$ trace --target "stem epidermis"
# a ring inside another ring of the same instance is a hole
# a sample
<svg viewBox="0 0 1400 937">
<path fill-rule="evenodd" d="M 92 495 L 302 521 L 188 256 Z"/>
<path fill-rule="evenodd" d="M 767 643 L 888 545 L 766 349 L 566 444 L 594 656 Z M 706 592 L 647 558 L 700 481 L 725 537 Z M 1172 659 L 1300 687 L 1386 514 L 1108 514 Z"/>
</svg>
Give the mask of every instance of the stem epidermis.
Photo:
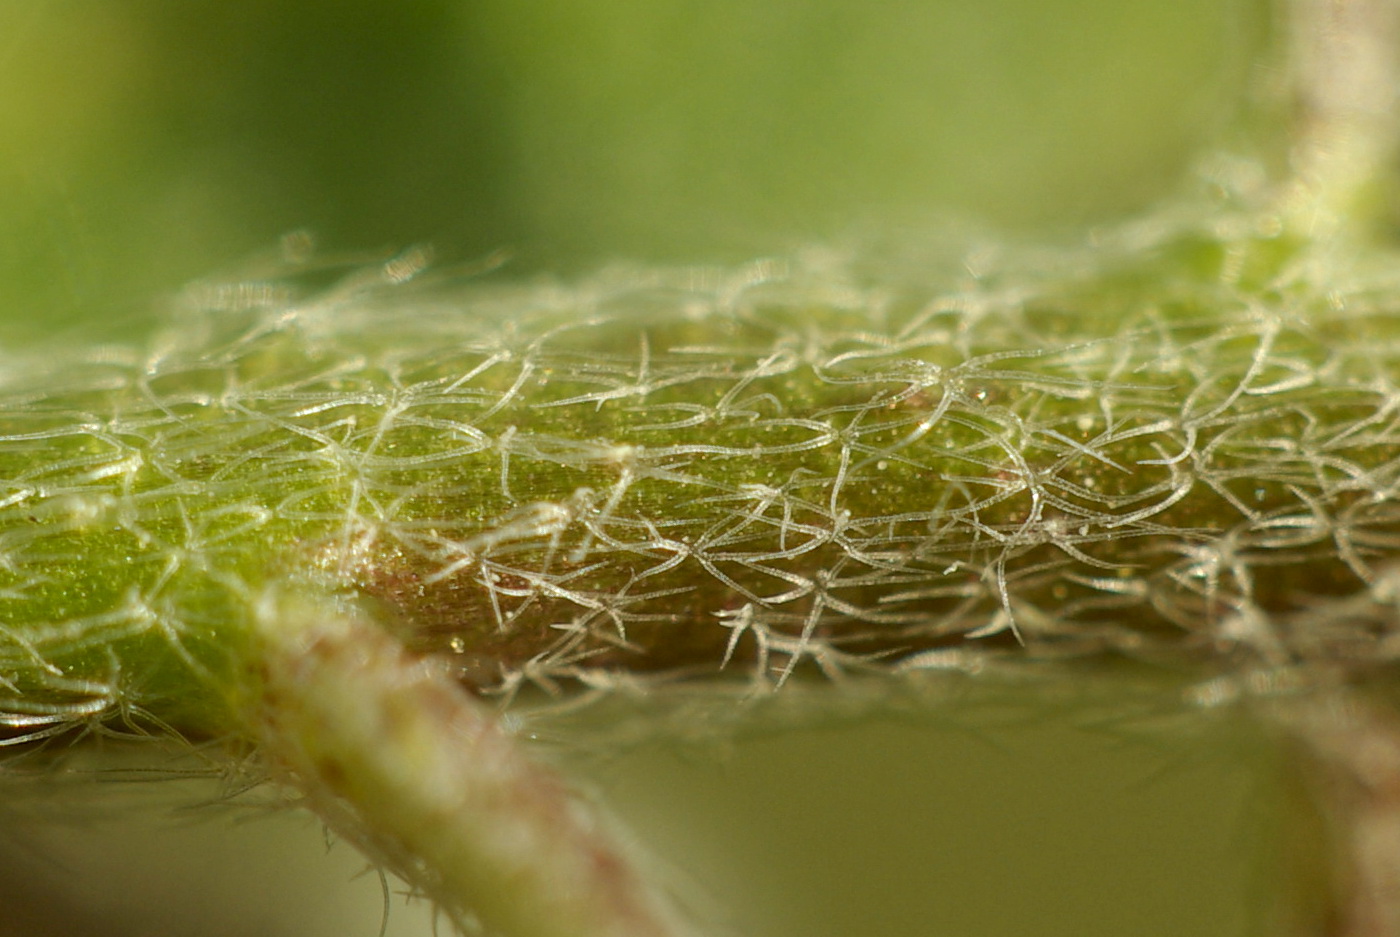
<svg viewBox="0 0 1400 937">
<path fill-rule="evenodd" d="M 454 659 L 462 682 L 481 691 L 627 670 L 717 672 L 724 665 L 780 681 L 796 667 L 883 668 L 953 648 L 1053 655 L 1111 651 L 1179 662 L 1245 659 L 1280 665 L 1318 659 L 1377 664 L 1396 529 L 1395 328 L 1384 288 L 1319 259 L 1291 235 L 1261 222 L 1232 237 L 1176 230 L 1133 258 L 1104 245 L 1032 272 L 947 275 L 926 286 L 874 286 L 843 266 L 607 275 L 575 287 L 379 287 L 280 305 L 189 311 L 153 346 L 16 369 L 8 384 L 0 467 L 6 721 L 22 738 L 81 721 L 142 713 L 196 735 L 233 729 L 256 599 L 267 583 L 312 574 L 324 591 L 367 599 L 409 648 Z"/>
</svg>

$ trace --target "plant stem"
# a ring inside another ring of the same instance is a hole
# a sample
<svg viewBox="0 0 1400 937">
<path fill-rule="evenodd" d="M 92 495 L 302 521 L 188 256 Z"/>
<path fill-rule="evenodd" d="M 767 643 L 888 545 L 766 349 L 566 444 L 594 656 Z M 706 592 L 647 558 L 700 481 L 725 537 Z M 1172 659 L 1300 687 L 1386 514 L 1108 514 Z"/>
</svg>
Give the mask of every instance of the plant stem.
<svg viewBox="0 0 1400 937">
<path fill-rule="evenodd" d="M 1286 108 L 1291 129 L 1288 179 L 1281 196 L 1285 211 L 1314 236 L 1327 237 L 1341 227 L 1374 221 L 1383 201 L 1392 191 L 1398 129 L 1396 107 L 1400 97 L 1400 5 L 1391 0 L 1286 0 L 1283 16 L 1290 87 Z"/>
<path fill-rule="evenodd" d="M 410 654 L 375 621 L 332 601 L 309 601 L 305 595 L 269 594 L 262 604 L 262 739 L 273 766 L 344 834 L 427 891 L 460 927 L 472 922 L 513 937 L 677 937 L 683 930 L 594 816 L 547 770 L 532 763 L 489 710 L 469 695 L 443 661 Z"/>
</svg>

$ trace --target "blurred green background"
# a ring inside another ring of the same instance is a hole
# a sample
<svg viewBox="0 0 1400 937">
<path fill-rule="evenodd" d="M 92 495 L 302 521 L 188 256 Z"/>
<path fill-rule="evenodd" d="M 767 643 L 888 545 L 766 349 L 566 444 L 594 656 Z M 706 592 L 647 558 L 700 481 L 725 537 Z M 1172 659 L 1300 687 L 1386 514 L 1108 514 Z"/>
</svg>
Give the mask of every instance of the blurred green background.
<svg viewBox="0 0 1400 937">
<path fill-rule="evenodd" d="M 448 262 L 508 250 L 508 275 L 580 271 L 614 260 L 725 262 L 875 232 L 919 231 L 964 217 L 1018 234 L 1057 237 L 1142 209 L 1173 191 L 1200 150 L 1226 137 L 1265 68 L 1266 0 L 1124 3 L 1113 0 L 402 0 L 392 3 L 357 0 L 0 0 L 0 349 L 66 333 L 93 340 L 138 332 L 187 281 L 240 269 L 290 230 L 309 229 L 327 250 L 384 250 L 430 241 Z M 747 731 L 724 760 L 658 744 L 618 754 L 586 770 L 601 794 L 753 936 L 1262 934 L 1273 878 L 1261 872 L 1257 812 L 1277 803 L 1270 747 L 1236 720 L 1184 735 L 1176 722 L 1147 747 L 1083 725 L 1113 724 L 1113 704 L 1100 700 L 1012 726 L 876 715 L 788 732 Z M 143 820 L 76 835 L 59 825 L 0 844 L 1 904 L 26 933 L 76 934 L 103 920 L 114 934 L 376 933 L 378 884 L 362 880 L 355 905 L 324 890 L 349 876 L 344 862 L 301 882 L 321 844 L 303 821 L 194 839 L 148 835 L 154 824 Z M 31 856 L 25 838 L 53 843 L 57 864 Z M 427 928 L 399 914 L 402 934 Z"/>
<path fill-rule="evenodd" d="M 614 699 L 567 714 L 516 713 L 522 736 L 618 818 L 661 876 L 705 922 L 705 937 L 1278 937 L 1321 933 L 1314 928 L 1293 929 L 1285 905 L 1307 906 L 1319 893 L 1297 891 L 1306 819 L 1282 766 L 1283 750 L 1240 709 L 1197 710 L 1183 703 L 1181 680 L 1126 668 L 1079 672 L 1073 680 L 940 676 L 906 685 L 795 686 L 744 707 L 734 697 L 671 689 L 642 700 Z M 71 785 L 58 797 L 51 781 L 6 788 L 0 803 L 0 937 L 377 937 L 382 909 L 380 882 L 349 846 L 328 843 L 315 820 L 302 812 L 221 805 L 219 780 Z M 147 746 L 82 762 L 177 777 L 209 765 Z M 386 937 L 427 937 L 434 933 L 428 908 L 395 900 Z"/>
<path fill-rule="evenodd" d="M 82 324 L 90 328 L 149 315 L 154 301 L 195 277 L 230 269 L 294 229 L 308 229 L 329 249 L 379 249 L 431 241 L 450 260 L 508 249 L 516 272 L 581 270 L 610 260 L 735 260 L 874 229 L 927 226 L 952 213 L 1017 230 L 1070 229 L 1140 208 L 1174 186 L 1192 154 L 1226 127 L 1258 70 L 1265 0 L 1186 0 L 1130 5 L 1112 0 L 592 0 L 331 0 L 218 2 L 154 0 L 0 0 L 0 341 Z"/>
</svg>

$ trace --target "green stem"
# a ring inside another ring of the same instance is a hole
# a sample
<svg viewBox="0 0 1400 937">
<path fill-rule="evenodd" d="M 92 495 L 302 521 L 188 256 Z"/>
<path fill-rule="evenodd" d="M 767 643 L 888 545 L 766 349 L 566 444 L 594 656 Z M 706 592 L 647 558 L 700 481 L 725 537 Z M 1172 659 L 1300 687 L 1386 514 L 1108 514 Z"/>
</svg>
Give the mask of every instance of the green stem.
<svg viewBox="0 0 1400 937">
<path fill-rule="evenodd" d="M 1378 221 L 1393 190 L 1397 134 L 1400 129 L 1395 106 L 1400 102 L 1400 6 L 1392 0 L 1286 0 L 1283 11 L 1289 91 L 1284 102 L 1290 128 L 1289 174 L 1281 194 L 1282 210 L 1311 235 L 1324 238 L 1343 228 Z"/>
<path fill-rule="evenodd" d="M 268 594 L 262 604 L 264 648 L 260 737 L 277 770 L 349 838 L 426 890 L 464 930 L 470 921 L 513 937 L 671 937 L 685 932 L 601 824 L 549 771 L 531 762 L 490 711 L 469 696 L 443 661 L 408 654 L 377 622 L 334 602 L 314 601 L 302 594 Z"/>
</svg>

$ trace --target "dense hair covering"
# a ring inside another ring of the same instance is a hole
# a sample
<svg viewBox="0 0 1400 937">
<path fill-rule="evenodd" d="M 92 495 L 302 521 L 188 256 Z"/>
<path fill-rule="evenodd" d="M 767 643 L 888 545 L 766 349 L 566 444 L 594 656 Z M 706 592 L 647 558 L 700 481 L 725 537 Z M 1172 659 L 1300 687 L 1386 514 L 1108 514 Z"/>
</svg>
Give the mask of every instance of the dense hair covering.
<svg viewBox="0 0 1400 937">
<path fill-rule="evenodd" d="M 622 671 L 691 676 L 728 670 L 776 685 L 798 670 L 947 668 L 996 654 L 1046 658 L 1108 652 L 1154 660 L 1285 668 L 1317 661 L 1365 667 L 1395 654 L 1400 423 L 1393 265 L 1358 269 L 1289 237 L 1270 217 L 1238 216 L 1209 228 L 1157 220 L 1103 237 L 1093 248 L 1037 253 L 986 247 L 892 270 L 831 249 L 729 269 L 614 269 L 568 285 L 427 274 L 413 251 L 326 287 L 324 273 L 287 267 L 274 276 L 192 289 L 160 333 L 144 344 L 79 348 L 4 363 L 0 425 L 0 723 L 27 740 L 83 722 L 152 719 L 194 731 L 220 731 L 245 662 L 251 617 L 269 583 L 287 584 L 368 610 L 415 650 L 449 657 L 465 685 L 482 692 L 605 680 Z"/>
</svg>

